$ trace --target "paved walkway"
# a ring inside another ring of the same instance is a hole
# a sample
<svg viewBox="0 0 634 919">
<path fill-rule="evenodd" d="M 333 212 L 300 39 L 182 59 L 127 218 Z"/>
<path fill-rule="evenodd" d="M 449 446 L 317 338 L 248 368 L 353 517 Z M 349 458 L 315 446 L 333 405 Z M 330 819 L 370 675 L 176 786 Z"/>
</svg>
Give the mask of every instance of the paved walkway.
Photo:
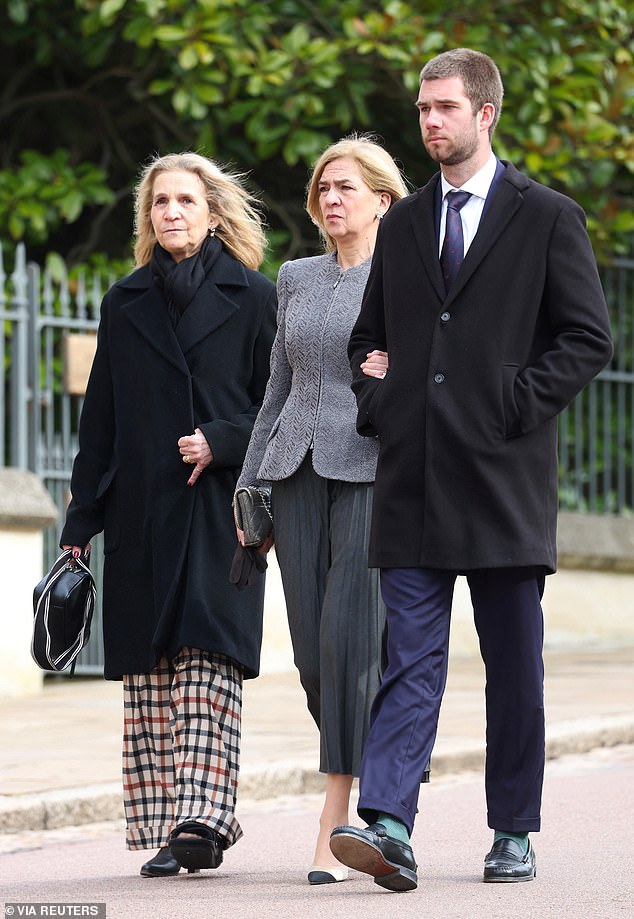
<svg viewBox="0 0 634 919">
<path fill-rule="evenodd" d="M 0 833 L 75 825 L 95 821 L 116 819 L 121 816 L 120 751 L 122 706 L 120 684 L 85 678 L 47 680 L 44 691 L 37 697 L 3 701 L 0 716 Z M 547 752 L 549 758 L 602 746 L 634 742 L 634 646 L 611 649 L 545 653 L 546 677 Z M 306 711 L 303 694 L 295 672 L 263 676 L 245 685 L 241 786 L 241 800 L 321 790 L 322 780 L 317 771 L 318 734 Z M 481 768 L 484 759 L 483 674 L 479 658 L 452 658 L 431 775 Z"/>
</svg>

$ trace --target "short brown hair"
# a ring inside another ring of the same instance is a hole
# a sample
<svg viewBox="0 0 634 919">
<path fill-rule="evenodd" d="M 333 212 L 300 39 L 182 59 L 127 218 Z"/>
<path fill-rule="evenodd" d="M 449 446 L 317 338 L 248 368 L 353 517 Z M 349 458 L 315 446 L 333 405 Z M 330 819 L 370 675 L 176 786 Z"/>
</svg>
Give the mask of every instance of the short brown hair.
<svg viewBox="0 0 634 919">
<path fill-rule="evenodd" d="M 494 61 L 487 54 L 466 48 L 459 48 L 444 52 L 430 60 L 421 70 L 419 82 L 426 80 L 449 79 L 457 76 L 462 80 L 465 94 L 471 103 L 473 113 L 479 112 L 485 103 L 491 103 L 495 109 L 495 114 L 489 129 L 489 137 L 492 137 L 501 113 L 504 91 L 500 72 Z"/>
</svg>

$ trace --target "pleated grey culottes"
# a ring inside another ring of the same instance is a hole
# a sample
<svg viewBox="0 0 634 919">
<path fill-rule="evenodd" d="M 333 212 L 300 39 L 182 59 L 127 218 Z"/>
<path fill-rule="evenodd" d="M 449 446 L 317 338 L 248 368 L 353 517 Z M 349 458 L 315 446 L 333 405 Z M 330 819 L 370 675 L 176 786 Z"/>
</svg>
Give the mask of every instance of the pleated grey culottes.
<svg viewBox="0 0 634 919">
<path fill-rule="evenodd" d="M 372 483 L 352 483 L 326 479 L 314 473 L 310 453 L 297 472 L 288 479 L 273 483 L 272 495 L 276 552 L 281 573 L 295 662 L 307 697 L 308 708 L 320 731 L 320 772 L 359 776 L 363 745 L 368 730 L 371 705 L 380 682 L 385 609 L 380 594 L 379 571 L 367 567 L 368 540 L 373 487 Z"/>
</svg>

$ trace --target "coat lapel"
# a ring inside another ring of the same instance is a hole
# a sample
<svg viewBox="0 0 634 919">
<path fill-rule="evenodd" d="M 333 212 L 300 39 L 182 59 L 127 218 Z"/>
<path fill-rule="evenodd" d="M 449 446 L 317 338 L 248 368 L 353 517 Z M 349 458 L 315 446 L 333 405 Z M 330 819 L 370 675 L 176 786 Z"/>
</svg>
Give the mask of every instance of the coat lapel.
<svg viewBox="0 0 634 919">
<path fill-rule="evenodd" d="M 453 300 L 467 283 L 481 262 L 502 234 L 506 232 L 508 226 L 523 203 L 522 190 L 528 186 L 528 179 L 509 164 L 490 193 L 491 200 L 487 199 L 478 230 L 471 244 L 456 278 L 447 296 L 447 301 Z"/>
<path fill-rule="evenodd" d="M 221 287 L 237 288 L 248 287 L 247 274 L 242 264 L 223 251 L 175 329 L 172 324 L 161 294 L 152 286 L 150 269 L 147 264 L 117 284 L 131 291 L 138 290 L 138 295 L 123 307 L 123 312 L 148 343 L 168 361 L 188 376 L 189 370 L 185 356 L 190 349 L 225 322 L 239 307 Z"/>
<path fill-rule="evenodd" d="M 164 358 L 184 373 L 190 374 L 174 331 L 167 309 L 158 292 L 151 285 L 150 267 L 146 265 L 118 283 L 119 287 L 140 291 L 138 296 L 122 307 L 122 311 L 144 339 Z"/>
<path fill-rule="evenodd" d="M 436 174 L 427 184 L 411 197 L 409 204 L 410 217 L 414 236 L 422 261 L 431 283 L 441 300 L 445 300 L 445 287 L 438 255 L 437 231 L 435 225 L 435 196 L 440 174 Z"/>
<path fill-rule="evenodd" d="M 184 354 L 217 329 L 240 308 L 224 288 L 248 287 L 248 279 L 243 265 L 223 251 L 213 267 L 209 275 L 184 313 L 175 330 L 177 340 Z"/>
<path fill-rule="evenodd" d="M 462 289 L 485 256 L 506 228 L 523 202 L 522 192 L 528 185 L 528 180 L 511 165 L 504 162 L 506 168 L 493 189 L 491 200 L 487 200 L 479 228 L 449 293 L 446 293 L 438 253 L 438 240 L 436 223 L 436 194 L 440 177 L 439 172 L 412 197 L 409 206 L 414 236 L 426 271 L 433 287 L 441 301 L 451 302 Z"/>
</svg>

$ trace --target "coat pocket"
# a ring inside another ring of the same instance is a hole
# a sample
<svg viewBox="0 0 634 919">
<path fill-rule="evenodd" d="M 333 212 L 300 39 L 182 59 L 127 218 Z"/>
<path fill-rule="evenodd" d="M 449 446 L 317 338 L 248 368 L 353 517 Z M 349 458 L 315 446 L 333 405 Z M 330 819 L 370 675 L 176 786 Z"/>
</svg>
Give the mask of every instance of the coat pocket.
<svg viewBox="0 0 634 919">
<path fill-rule="evenodd" d="M 515 397 L 515 384 L 519 370 L 519 364 L 504 364 L 502 367 L 502 403 L 505 437 L 508 439 L 519 436 L 521 433 L 519 413 Z"/>
</svg>

